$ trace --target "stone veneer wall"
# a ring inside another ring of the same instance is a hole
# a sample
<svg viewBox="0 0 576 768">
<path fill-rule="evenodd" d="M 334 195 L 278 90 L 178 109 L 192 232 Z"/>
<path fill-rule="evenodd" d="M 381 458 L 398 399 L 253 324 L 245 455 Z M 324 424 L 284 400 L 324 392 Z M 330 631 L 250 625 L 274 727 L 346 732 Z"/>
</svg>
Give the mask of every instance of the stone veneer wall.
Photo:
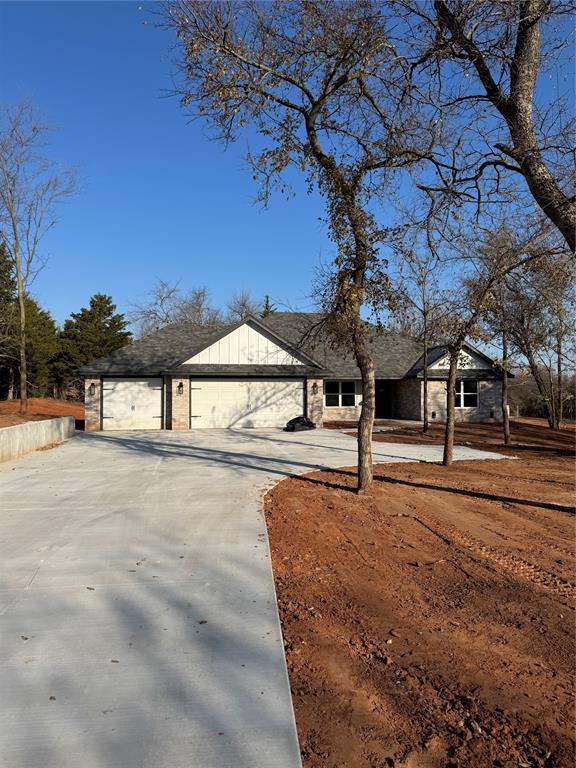
<svg viewBox="0 0 576 768">
<path fill-rule="evenodd" d="M 502 417 L 501 406 L 501 381 L 497 380 L 478 381 L 478 408 L 456 408 L 456 421 L 491 421 L 489 420 L 501 421 Z M 446 381 L 428 381 L 429 397 L 429 417 L 432 422 L 432 412 L 436 413 L 435 421 L 446 421 Z"/>
<path fill-rule="evenodd" d="M 360 418 L 362 397 L 362 386 L 361 381 L 356 380 L 355 385 L 355 405 L 342 407 L 325 407 L 324 402 L 323 386 L 321 390 L 322 394 L 323 422 L 344 421 L 356 421 Z"/>
<path fill-rule="evenodd" d="M 307 413 L 307 417 L 314 422 L 317 427 L 321 427 L 323 423 L 323 379 L 307 379 L 306 383 Z M 313 395 L 312 388 L 315 383 L 317 386 L 317 393 Z"/>
<path fill-rule="evenodd" d="M 324 407 L 323 412 L 323 418 L 325 422 L 340 421 L 356 421 L 360 418 L 361 406 L 357 405 L 358 406 L 342 407 L 330 407 L 328 408 Z"/>
<path fill-rule="evenodd" d="M 84 404 L 85 410 L 85 431 L 97 431 L 101 429 L 101 380 L 98 378 L 86 378 L 84 384 L 84 390 L 85 400 Z M 93 383 L 95 386 L 95 392 L 94 396 L 90 396 L 89 389 Z"/>
<path fill-rule="evenodd" d="M 171 401 L 170 428 L 174 430 L 186 430 L 190 429 L 190 381 L 189 377 L 172 377 L 171 381 L 170 392 L 165 399 Z M 178 394 L 177 388 L 180 382 L 183 382 L 184 390 L 182 394 Z"/>
</svg>

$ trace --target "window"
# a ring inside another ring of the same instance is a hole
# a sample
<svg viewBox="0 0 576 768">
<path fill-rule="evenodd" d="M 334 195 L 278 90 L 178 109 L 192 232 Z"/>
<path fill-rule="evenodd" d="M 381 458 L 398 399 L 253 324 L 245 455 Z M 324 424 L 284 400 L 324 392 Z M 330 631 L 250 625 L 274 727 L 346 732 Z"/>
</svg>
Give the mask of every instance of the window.
<svg viewBox="0 0 576 768">
<path fill-rule="evenodd" d="M 326 407 L 351 407 L 355 406 L 355 381 L 326 381 L 324 385 L 325 403 Z"/>
<path fill-rule="evenodd" d="M 478 406 L 478 381 L 461 380 L 456 382 L 456 391 L 455 408 L 472 408 Z"/>
</svg>

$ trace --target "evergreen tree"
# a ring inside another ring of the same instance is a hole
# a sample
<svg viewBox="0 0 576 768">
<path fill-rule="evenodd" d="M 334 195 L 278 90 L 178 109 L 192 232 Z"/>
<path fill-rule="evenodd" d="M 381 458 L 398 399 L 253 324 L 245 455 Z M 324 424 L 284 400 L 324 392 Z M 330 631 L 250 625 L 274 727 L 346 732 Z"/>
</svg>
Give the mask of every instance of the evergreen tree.
<svg viewBox="0 0 576 768">
<path fill-rule="evenodd" d="M 277 311 L 276 307 L 270 300 L 269 295 L 265 295 L 262 308 L 261 314 L 261 318 L 265 318 L 273 314 Z"/>
<path fill-rule="evenodd" d="M 4 244 L 0 244 L 0 399 L 12 399 L 19 396 L 19 315 L 17 299 L 17 289 L 13 263 Z M 26 296 L 25 305 L 27 320 L 27 380 L 32 396 L 40 397 L 50 393 L 52 382 L 52 361 L 58 350 L 58 338 L 56 325 L 49 313 L 42 309 L 36 300 Z"/>
<path fill-rule="evenodd" d="M 59 348 L 58 329 L 51 315 L 40 307 L 34 299 L 27 297 L 26 302 L 27 330 L 27 377 L 31 397 L 41 397 L 52 394 L 54 381 L 53 362 Z"/>
<path fill-rule="evenodd" d="M 13 262 L 9 255 L 6 245 L 3 241 L 0 245 L 0 399 L 12 398 L 14 394 L 14 382 L 18 369 L 18 330 L 16 281 Z"/>
<path fill-rule="evenodd" d="M 68 395 L 80 395 L 80 381 L 74 374 L 75 369 L 100 357 L 107 355 L 130 342 L 132 334 L 126 330 L 128 322 L 123 314 L 117 312 L 111 297 L 103 294 L 96 294 L 91 297 L 89 307 L 74 313 L 66 320 L 60 335 L 60 350 L 54 364 L 54 374 L 61 393 L 67 392 Z"/>
<path fill-rule="evenodd" d="M 16 278 L 14 272 L 13 262 L 9 255 L 5 242 L 0 242 L 0 307 L 1 307 L 16 300 L 16 293 L 17 289 L 16 282 Z"/>
</svg>

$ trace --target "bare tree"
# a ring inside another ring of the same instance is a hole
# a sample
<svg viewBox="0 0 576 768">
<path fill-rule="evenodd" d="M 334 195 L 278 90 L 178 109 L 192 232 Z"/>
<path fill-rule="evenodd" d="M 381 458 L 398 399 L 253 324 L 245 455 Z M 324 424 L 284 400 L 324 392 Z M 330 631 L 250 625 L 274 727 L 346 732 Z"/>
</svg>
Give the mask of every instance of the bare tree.
<svg viewBox="0 0 576 768">
<path fill-rule="evenodd" d="M 503 443 L 509 446 L 511 439 L 509 411 L 509 394 L 508 379 L 511 367 L 510 358 L 511 349 L 510 344 L 510 319 L 508 293 L 506 282 L 510 275 L 503 275 L 501 279 L 495 282 L 491 292 L 490 300 L 486 302 L 486 306 L 482 319 L 487 331 L 487 335 L 492 343 L 500 344 L 502 353 L 501 366 L 502 370 L 501 403 L 503 434 Z M 515 236 L 508 226 L 503 225 L 498 228 L 484 245 L 483 254 L 488 261 L 492 258 L 497 266 L 502 253 L 509 252 L 514 249 Z"/>
<path fill-rule="evenodd" d="M 137 327 L 137 335 L 141 337 L 149 334 L 172 323 L 189 323 L 199 326 L 208 326 L 215 327 L 224 323 L 221 311 L 210 304 L 208 290 L 204 287 L 194 288 L 184 294 L 177 284 L 172 284 L 159 279 L 142 302 L 132 303 L 129 315 L 130 321 Z"/>
<path fill-rule="evenodd" d="M 445 265 L 439 254 L 436 232 L 445 220 L 447 211 L 445 205 L 437 206 L 434 198 L 426 196 L 426 208 L 420 215 L 413 205 L 400 205 L 401 217 L 405 223 L 397 229 L 397 240 L 393 243 L 397 273 L 394 281 L 396 300 L 391 306 L 390 319 L 400 330 L 404 325 L 411 336 L 418 338 L 422 344 L 423 385 L 422 397 L 423 434 L 428 433 L 429 426 L 428 382 L 429 378 L 428 363 L 430 346 L 438 337 L 443 315 L 448 303 L 442 285 L 445 279 Z"/>
<path fill-rule="evenodd" d="M 231 322 L 241 322 L 251 315 L 258 316 L 262 313 L 263 309 L 262 303 L 254 298 L 248 290 L 243 289 L 233 294 L 226 307 L 227 311 L 227 319 Z"/>
<path fill-rule="evenodd" d="M 569 24 L 574 9 L 571 2 L 543 0 L 429 0 L 397 0 L 396 7 L 411 34 L 413 76 L 419 78 L 426 107 L 433 105 L 440 119 L 451 125 L 457 151 L 451 172 L 442 175 L 440 185 L 434 188 L 452 196 L 472 186 L 480 195 L 480 183 L 490 176 L 497 189 L 502 173 L 524 179 L 533 199 L 562 235 L 573 253 L 576 248 L 576 200 L 574 196 L 573 135 L 573 112 L 566 100 L 571 90 L 572 74 L 570 64 L 565 64 L 569 80 L 564 93 L 556 86 L 560 79 L 558 58 L 571 44 L 571 31 L 554 28 L 564 20 Z M 554 86 L 549 80 L 538 90 L 538 78 L 553 71 L 556 65 Z"/>
<path fill-rule="evenodd" d="M 553 429 L 558 429 L 562 421 L 565 401 L 571 397 L 571 392 L 564 387 L 564 371 L 566 364 L 574 368 L 574 265 L 567 253 L 564 259 L 543 258 L 528 268 L 510 275 L 506 280 L 505 311 L 511 342 L 526 361 L 544 405 L 549 425 Z"/>
<path fill-rule="evenodd" d="M 510 371 L 509 336 L 509 324 L 507 315 L 505 311 L 506 304 L 505 299 L 505 291 L 504 280 L 499 284 L 497 296 L 498 315 L 501 336 L 502 354 L 502 368 L 503 374 L 501 396 L 501 405 L 503 425 L 503 436 L 505 445 L 509 445 L 511 441 L 509 410 L 509 397 L 508 378 Z"/>
<path fill-rule="evenodd" d="M 459 361 L 463 346 L 467 338 L 477 333 L 480 321 L 497 295 L 498 287 L 506 277 L 546 258 L 557 259 L 560 252 L 558 245 L 549 235 L 549 228 L 541 221 L 536 221 L 531 227 L 526 222 L 526 230 L 510 239 L 508 247 L 492 248 L 493 233 L 483 232 L 483 241 L 478 245 L 479 232 L 473 241 L 462 238 L 452 246 L 459 262 L 462 276 L 453 288 L 455 297 L 452 304 L 452 312 L 444 318 L 445 335 L 449 358 L 449 368 L 447 386 L 447 405 L 443 465 L 452 465 L 454 437 L 456 385 Z M 466 271 L 467 263 L 472 271 Z"/>
<path fill-rule="evenodd" d="M 49 129 L 40 122 L 32 107 L 28 103 L 13 107 L 3 106 L 0 110 L 0 239 L 5 245 L 13 264 L 16 277 L 19 316 L 20 411 L 25 414 L 28 406 L 27 383 L 27 343 L 26 300 L 29 287 L 37 273 L 44 265 L 45 256 L 40 250 L 42 240 L 46 233 L 56 222 L 56 206 L 72 194 L 76 188 L 74 176 L 69 170 L 59 170 L 41 153 Z"/>
<path fill-rule="evenodd" d="M 400 289 L 410 305 L 420 319 L 420 331 L 418 335 L 422 345 L 423 388 L 422 392 L 423 404 L 423 434 L 427 433 L 429 429 L 428 384 L 429 373 L 428 368 L 429 354 L 431 343 L 437 338 L 443 312 L 444 300 L 440 285 L 441 265 L 436 254 L 426 249 L 419 251 L 409 251 L 405 256 L 406 271 Z"/>
<path fill-rule="evenodd" d="M 260 182 L 261 199 L 266 200 L 273 190 L 286 184 L 283 172 L 290 167 L 299 171 L 325 198 L 330 235 L 337 247 L 337 278 L 325 292 L 326 328 L 333 342 L 352 351 L 360 371 L 364 391 L 358 433 L 358 488 L 365 492 L 372 484 L 371 440 L 375 408 L 374 366 L 366 326 L 361 316 L 372 274 L 377 271 L 380 285 L 385 285 L 378 260 L 378 245 L 382 238 L 370 205 L 370 199 L 382 195 L 395 173 L 432 154 L 434 126 L 427 120 L 419 122 L 406 97 L 408 63 L 397 55 L 382 4 L 374 0 L 358 0 L 353 3 L 261 3 L 251 0 L 241 3 L 180 0 L 164 6 L 164 25 L 176 33 L 180 82 L 176 90 L 186 110 L 209 121 L 219 139 L 229 142 L 248 124 L 258 132 L 259 151 L 248 156 L 255 176 Z"/>
</svg>

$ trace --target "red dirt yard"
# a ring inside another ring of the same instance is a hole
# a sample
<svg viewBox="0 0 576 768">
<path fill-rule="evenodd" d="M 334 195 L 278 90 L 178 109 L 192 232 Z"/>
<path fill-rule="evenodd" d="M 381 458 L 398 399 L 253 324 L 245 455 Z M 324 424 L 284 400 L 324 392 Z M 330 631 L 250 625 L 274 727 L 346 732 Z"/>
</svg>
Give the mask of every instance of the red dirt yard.
<svg viewBox="0 0 576 768">
<path fill-rule="evenodd" d="M 362 498 L 353 493 L 354 471 L 321 472 L 280 482 L 266 497 L 265 504 L 279 603 L 304 768 L 510 768 L 520 766 L 565 767 L 574 765 L 574 517 L 569 513 L 574 503 L 574 430 L 553 433 L 540 423 L 514 424 L 513 439 L 524 447 L 515 452 L 521 459 L 456 462 L 450 469 L 423 463 L 379 465 L 374 495 Z M 495 451 L 500 436 L 495 426 L 464 425 L 466 441 Z M 409 430 L 394 433 L 394 441 L 417 439 Z"/>
<path fill-rule="evenodd" d="M 34 421 L 65 416 L 73 416 L 79 422 L 83 423 L 84 415 L 84 403 L 79 403 L 49 398 L 30 398 L 28 402 L 28 412 L 24 417 L 19 413 L 20 405 L 20 400 L 0 401 L 0 427 L 12 426 L 29 421 Z"/>
</svg>

